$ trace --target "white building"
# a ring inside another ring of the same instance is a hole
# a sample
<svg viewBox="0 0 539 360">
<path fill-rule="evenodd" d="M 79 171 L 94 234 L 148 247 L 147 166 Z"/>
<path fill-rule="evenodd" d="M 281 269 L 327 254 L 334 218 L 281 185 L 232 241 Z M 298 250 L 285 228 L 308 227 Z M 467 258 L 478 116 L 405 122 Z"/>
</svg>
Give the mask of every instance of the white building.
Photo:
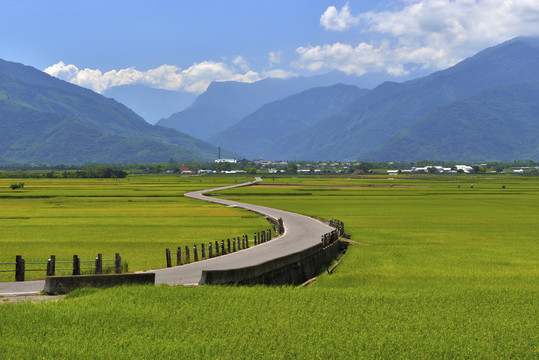
<svg viewBox="0 0 539 360">
<path fill-rule="evenodd" d="M 461 170 L 465 173 L 468 173 L 473 172 L 473 167 L 466 165 L 455 165 L 455 167 L 457 171 Z"/>
<path fill-rule="evenodd" d="M 237 160 L 235 159 L 217 159 L 213 162 L 218 163 L 237 163 Z"/>
<path fill-rule="evenodd" d="M 227 171 L 222 171 L 223 174 L 244 174 L 247 172 L 244 170 L 231 170 Z"/>
</svg>

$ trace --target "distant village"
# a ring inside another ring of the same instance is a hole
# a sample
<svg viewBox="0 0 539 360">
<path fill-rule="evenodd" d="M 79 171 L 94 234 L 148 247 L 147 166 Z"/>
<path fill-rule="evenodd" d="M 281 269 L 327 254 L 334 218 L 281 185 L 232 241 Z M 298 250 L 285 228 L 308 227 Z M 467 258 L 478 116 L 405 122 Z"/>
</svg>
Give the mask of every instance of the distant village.
<svg viewBox="0 0 539 360">
<path fill-rule="evenodd" d="M 539 173 L 539 164 L 529 162 L 522 165 L 536 165 L 534 166 L 510 166 L 506 164 L 495 163 L 491 164 L 485 163 L 467 165 L 463 164 L 423 165 L 421 161 L 418 166 L 405 167 L 405 165 L 391 162 L 385 163 L 350 162 L 298 162 L 276 161 L 266 161 L 262 158 L 250 161 L 244 160 L 218 158 L 212 163 L 206 163 L 208 168 L 196 168 L 202 165 L 189 167 L 185 165 L 179 166 L 179 172 L 184 175 L 195 174 L 247 174 L 263 173 L 272 174 L 302 174 L 306 175 L 313 174 L 384 174 L 388 175 L 409 174 L 466 174 L 489 173 L 511 173 L 515 174 L 534 173 Z"/>
</svg>

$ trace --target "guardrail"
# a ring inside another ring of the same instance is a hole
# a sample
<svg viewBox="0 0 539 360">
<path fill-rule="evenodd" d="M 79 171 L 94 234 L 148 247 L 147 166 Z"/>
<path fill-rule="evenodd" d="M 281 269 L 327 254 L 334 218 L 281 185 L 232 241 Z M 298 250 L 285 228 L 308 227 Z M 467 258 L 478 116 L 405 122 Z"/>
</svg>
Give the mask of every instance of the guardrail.
<svg viewBox="0 0 539 360">
<path fill-rule="evenodd" d="M 334 219 L 328 219 L 327 221 L 326 219 L 326 224 L 337 229 L 339 237 L 340 236 L 344 236 L 345 235 L 344 224 L 342 221 Z"/>
<path fill-rule="evenodd" d="M 337 258 L 339 253 L 345 253 L 348 245 L 345 241 L 340 241 L 340 236 L 347 236 L 344 232 L 344 223 L 338 220 L 326 220 L 325 222 L 336 229 L 322 235 L 320 242 L 306 249 L 261 263 L 256 265 L 233 269 L 225 270 L 203 270 L 201 279 L 199 284 L 203 284 L 254 285 L 258 284 L 275 285 L 299 285 L 319 274 L 322 269 L 326 268 L 329 275 L 334 270 L 329 268 L 332 262 Z"/>
<path fill-rule="evenodd" d="M 14 266 L 14 269 L 0 269 L 0 273 L 9 272 L 15 272 L 15 281 L 25 281 L 25 273 L 29 271 L 35 271 L 46 272 L 46 276 L 55 276 L 56 271 L 72 271 L 72 275 L 81 275 L 81 270 L 93 270 L 95 274 L 103 274 L 103 269 L 114 268 L 115 274 L 121 274 L 122 266 L 121 257 L 119 253 L 116 253 L 114 259 L 103 259 L 102 254 L 98 254 L 94 260 L 81 260 L 77 255 L 73 255 L 73 261 L 56 261 L 56 256 L 52 254 L 47 261 L 39 262 L 26 262 L 21 255 L 17 255 L 15 262 L 0 263 L 0 266 Z M 46 265 L 46 269 L 40 268 L 27 268 L 27 265 Z M 71 267 L 56 268 L 57 264 L 61 265 L 66 264 L 71 264 Z M 84 264 L 89 264 L 90 262 L 94 266 L 84 266 Z M 84 267 L 80 267 L 82 263 Z"/>
<path fill-rule="evenodd" d="M 189 246 L 185 246 L 184 251 L 179 246 L 176 251 L 176 266 L 224 255 L 248 248 L 251 246 L 255 246 L 266 242 L 272 240 L 272 229 L 268 229 L 254 234 L 253 240 L 249 240 L 248 235 L 243 235 L 240 237 L 225 240 L 221 240 L 220 244 L 217 240 L 213 243 L 209 242 L 207 246 L 204 242 L 198 248 L 196 244 L 192 247 L 192 262 L 191 259 L 191 250 Z M 172 267 L 172 254 L 169 248 L 166 248 L 166 267 Z M 282 225 L 282 219 L 280 219 L 280 226 L 274 230 L 276 235 L 284 231 L 284 227 Z"/>
</svg>

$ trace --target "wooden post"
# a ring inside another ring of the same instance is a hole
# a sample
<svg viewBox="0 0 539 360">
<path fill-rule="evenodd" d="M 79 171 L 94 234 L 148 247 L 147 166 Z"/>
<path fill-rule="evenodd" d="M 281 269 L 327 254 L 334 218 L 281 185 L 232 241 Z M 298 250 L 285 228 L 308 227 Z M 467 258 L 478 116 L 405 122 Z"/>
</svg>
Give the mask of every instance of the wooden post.
<svg viewBox="0 0 539 360">
<path fill-rule="evenodd" d="M 80 275 L 80 259 L 79 259 L 78 255 L 73 255 L 73 275 Z"/>
<path fill-rule="evenodd" d="M 219 246 L 218 241 L 215 241 L 215 248 L 216 256 L 217 256 L 221 255 L 219 253 Z"/>
<path fill-rule="evenodd" d="M 221 254 L 223 255 L 225 254 L 225 250 L 224 241 L 223 239 L 221 242 Z"/>
<path fill-rule="evenodd" d="M 181 265 L 181 247 L 178 247 L 177 250 L 176 259 L 177 265 Z"/>
<path fill-rule="evenodd" d="M 102 254 L 98 254 L 95 261 L 95 274 L 102 274 Z"/>
<path fill-rule="evenodd" d="M 116 253 L 115 256 L 115 273 L 117 274 L 121 274 L 121 257 L 119 253 Z"/>
<path fill-rule="evenodd" d="M 245 235 L 246 244 L 246 248 L 249 248 L 249 242 L 248 235 Z"/>
<path fill-rule="evenodd" d="M 203 242 L 201 245 L 201 257 L 202 259 L 205 258 L 205 245 Z"/>
<path fill-rule="evenodd" d="M 212 247 L 212 243 L 210 242 L 208 246 L 208 257 L 211 258 L 213 257 Z"/>
<path fill-rule="evenodd" d="M 272 233 L 271 229 L 268 229 L 268 240 L 271 240 L 272 238 Z"/>
<path fill-rule="evenodd" d="M 47 263 L 47 271 L 46 275 L 49 276 L 54 276 L 55 274 L 55 255 L 51 255 Z"/>
<path fill-rule="evenodd" d="M 171 254 L 169 248 L 166 248 L 166 264 L 167 268 L 172 267 L 171 258 Z"/>
<path fill-rule="evenodd" d="M 254 233 L 254 243 L 255 247 L 257 244 L 257 240 L 256 233 Z"/>
<path fill-rule="evenodd" d="M 195 244 L 193 248 L 193 251 L 194 261 L 198 261 L 198 256 L 196 244 Z"/>
<path fill-rule="evenodd" d="M 233 238 L 233 252 L 237 251 L 236 250 L 236 238 Z"/>
<path fill-rule="evenodd" d="M 16 258 L 16 266 L 15 277 L 15 281 L 24 281 L 25 279 L 25 261 L 22 257 L 22 255 L 17 255 Z"/>
<path fill-rule="evenodd" d="M 227 239 L 227 252 L 230 253 L 231 251 L 231 244 L 230 239 Z"/>
<path fill-rule="evenodd" d="M 189 247 L 187 246 L 185 246 L 185 251 L 186 263 L 189 263 L 190 261 L 190 254 Z"/>
</svg>

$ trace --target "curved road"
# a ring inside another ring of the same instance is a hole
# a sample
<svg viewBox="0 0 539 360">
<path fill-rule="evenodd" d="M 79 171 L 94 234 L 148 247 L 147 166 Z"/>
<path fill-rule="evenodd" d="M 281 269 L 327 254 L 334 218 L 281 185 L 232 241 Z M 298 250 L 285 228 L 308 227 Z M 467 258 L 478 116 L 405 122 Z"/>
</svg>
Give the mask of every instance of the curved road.
<svg viewBox="0 0 539 360">
<path fill-rule="evenodd" d="M 212 197 L 204 196 L 204 193 L 251 185 L 262 179 L 258 178 L 254 181 L 246 183 L 218 188 L 197 191 L 183 194 L 187 197 L 245 209 L 278 219 L 282 217 L 285 228 L 284 235 L 262 244 L 229 254 L 202 261 L 174 267 L 150 271 L 156 273 L 156 283 L 165 283 L 173 285 L 180 284 L 198 284 L 201 278 L 202 270 L 218 270 L 240 268 L 258 264 L 305 249 L 320 242 L 320 236 L 334 229 L 310 217 L 282 210 Z M 0 283 L 0 295 L 9 295 L 41 292 L 44 286 L 44 281 L 28 281 L 16 283 Z"/>
<path fill-rule="evenodd" d="M 204 193 L 250 185 L 262 179 L 258 178 L 254 181 L 247 183 L 186 193 L 185 196 L 195 199 L 202 200 L 229 206 L 233 206 L 256 212 L 277 219 L 282 217 L 285 228 L 285 234 L 270 241 L 244 250 L 218 257 L 185 265 L 154 271 L 156 275 L 156 283 L 181 284 L 197 284 L 201 278 L 202 270 L 218 270 L 240 268 L 258 264 L 308 248 L 320 242 L 321 236 L 334 229 L 314 219 L 303 215 L 281 210 L 212 197 L 204 196 Z"/>
</svg>

